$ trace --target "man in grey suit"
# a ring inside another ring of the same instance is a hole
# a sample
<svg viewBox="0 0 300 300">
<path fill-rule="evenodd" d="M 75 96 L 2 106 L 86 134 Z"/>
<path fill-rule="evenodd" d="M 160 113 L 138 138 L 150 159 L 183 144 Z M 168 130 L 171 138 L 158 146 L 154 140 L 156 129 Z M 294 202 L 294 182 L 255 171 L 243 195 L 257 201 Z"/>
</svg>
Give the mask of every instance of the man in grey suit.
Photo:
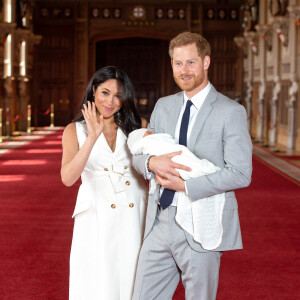
<svg viewBox="0 0 300 300">
<path fill-rule="evenodd" d="M 244 107 L 216 91 L 208 80 L 208 71 L 210 63 L 210 45 L 201 35 L 188 32 L 180 34 L 170 42 L 169 52 L 171 59 L 174 79 L 183 92 L 159 99 L 152 114 L 148 129 L 157 133 L 169 133 L 181 144 L 185 144 L 198 158 L 209 160 L 222 169 L 214 173 L 185 181 L 180 178 L 176 169 L 190 170 L 187 167 L 174 162 L 170 159 L 181 152 L 157 156 L 150 156 L 140 155 L 133 158 L 134 167 L 149 180 L 154 175 L 156 180 L 161 186 L 160 190 L 149 197 L 144 240 L 139 259 L 133 299 L 138 300 L 164 300 L 171 299 L 181 277 L 185 290 L 186 299 L 211 300 L 216 298 L 218 284 L 220 261 L 223 251 L 241 249 L 242 245 L 237 203 L 234 190 L 248 186 L 251 180 L 252 166 L 252 145 L 247 126 L 247 119 Z M 192 236 L 181 228 L 175 221 L 177 198 L 176 191 L 183 191 L 189 196 L 191 201 L 199 201 L 203 198 L 225 192 L 225 204 L 222 217 L 223 234 L 221 243 L 216 249 L 208 251 L 195 241 Z"/>
</svg>

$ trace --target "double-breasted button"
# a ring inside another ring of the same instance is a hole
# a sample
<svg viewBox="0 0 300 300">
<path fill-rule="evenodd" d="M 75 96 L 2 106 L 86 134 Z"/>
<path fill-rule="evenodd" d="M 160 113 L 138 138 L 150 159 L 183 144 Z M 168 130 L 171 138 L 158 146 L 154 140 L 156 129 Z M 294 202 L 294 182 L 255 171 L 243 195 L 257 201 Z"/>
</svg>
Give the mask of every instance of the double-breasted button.
<svg viewBox="0 0 300 300">
<path fill-rule="evenodd" d="M 111 204 L 111 208 L 113 209 L 117 207 L 116 206 L 115 204 Z"/>
<path fill-rule="evenodd" d="M 108 168 L 104 168 L 104 171 L 108 171 Z"/>
<path fill-rule="evenodd" d="M 135 204 L 131 203 L 129 205 L 130 208 L 134 207 L 134 205 Z"/>
<path fill-rule="evenodd" d="M 129 166 L 124 166 L 124 169 L 127 169 L 128 167 Z"/>
<path fill-rule="evenodd" d="M 129 186 L 130 185 L 130 181 L 126 181 L 125 184 Z"/>
</svg>

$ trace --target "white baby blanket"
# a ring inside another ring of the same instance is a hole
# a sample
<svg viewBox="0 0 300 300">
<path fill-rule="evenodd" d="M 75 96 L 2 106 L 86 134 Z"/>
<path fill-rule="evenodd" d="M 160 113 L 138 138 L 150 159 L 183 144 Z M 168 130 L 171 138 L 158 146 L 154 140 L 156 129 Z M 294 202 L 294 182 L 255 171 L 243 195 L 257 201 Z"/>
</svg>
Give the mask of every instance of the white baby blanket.
<svg viewBox="0 0 300 300">
<path fill-rule="evenodd" d="M 178 199 L 176 216 L 175 218 L 178 224 L 186 231 L 192 235 L 195 241 L 201 244 L 204 249 L 209 250 L 215 249 L 221 244 L 223 231 L 222 222 L 222 218 L 225 201 L 225 193 L 217 194 L 213 196 L 193 201 L 183 192 L 178 192 Z M 145 154 L 154 155 L 160 155 L 178 151 L 182 151 L 181 155 L 174 156 L 172 160 L 178 163 L 188 166 L 193 170 L 190 172 L 178 169 L 181 177 L 185 180 L 213 173 L 221 169 L 205 159 L 198 159 L 187 147 L 177 144 L 171 135 L 164 133 L 154 134 L 144 137 L 143 136 L 147 129 L 138 129 L 129 134 L 128 141 L 128 145 L 130 150 L 133 155 Z M 149 193 L 152 195 L 157 185 L 153 178 L 150 182 Z"/>
</svg>

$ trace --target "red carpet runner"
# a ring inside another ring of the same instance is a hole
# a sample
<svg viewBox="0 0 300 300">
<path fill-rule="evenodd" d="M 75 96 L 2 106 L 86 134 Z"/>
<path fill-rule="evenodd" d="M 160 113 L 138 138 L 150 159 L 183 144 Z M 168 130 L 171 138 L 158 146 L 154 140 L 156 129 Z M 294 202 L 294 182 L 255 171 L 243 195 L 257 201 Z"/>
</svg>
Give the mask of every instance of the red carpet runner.
<svg viewBox="0 0 300 300">
<path fill-rule="evenodd" d="M 0 271 L 0 299 L 9 300 L 66 300 L 68 296 L 68 265 L 73 223 L 71 217 L 75 202 L 78 185 L 71 188 L 64 187 L 60 181 L 61 139 L 62 131 L 58 131 L 0 156 L 0 256 L 1 260 Z M 220 273 L 220 281 L 217 300 L 223 300 L 300 299 L 299 287 L 300 283 L 299 269 L 300 231 L 300 187 L 288 180 L 254 159 L 253 181 L 250 188 L 237 191 L 244 245 L 245 250 L 228 252 L 223 255 Z M 184 291 L 180 284 L 173 299 L 184 300 Z"/>
</svg>

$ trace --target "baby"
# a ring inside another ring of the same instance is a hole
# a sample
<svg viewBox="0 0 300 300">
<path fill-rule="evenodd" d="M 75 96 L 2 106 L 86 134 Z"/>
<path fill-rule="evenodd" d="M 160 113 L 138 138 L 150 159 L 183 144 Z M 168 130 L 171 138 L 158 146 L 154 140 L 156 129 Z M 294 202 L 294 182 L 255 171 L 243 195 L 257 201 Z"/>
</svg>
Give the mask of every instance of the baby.
<svg viewBox="0 0 300 300">
<path fill-rule="evenodd" d="M 182 179 L 186 180 L 197 177 L 213 173 L 221 169 L 205 159 L 200 159 L 193 154 L 187 147 L 176 143 L 175 139 L 169 134 L 165 133 L 159 133 L 155 134 L 145 128 L 141 128 L 130 133 L 127 142 L 132 155 L 146 154 L 153 155 L 160 155 L 169 153 L 173 152 L 182 151 L 181 155 L 174 156 L 172 159 L 174 162 L 182 164 L 190 167 L 193 171 L 188 171 L 177 169 Z M 154 178 L 150 184 L 150 194 L 153 194 L 155 187 L 155 182 Z"/>
<path fill-rule="evenodd" d="M 222 240 L 223 227 L 222 226 L 222 217 L 225 200 L 225 193 L 219 194 L 209 197 L 200 199 L 196 201 L 191 201 L 185 192 L 178 192 L 178 199 L 176 216 L 176 220 L 179 225 L 193 236 L 195 241 L 199 242 L 205 250 L 212 250 L 218 247 Z M 191 171 L 177 169 L 182 179 L 187 180 L 201 176 L 211 174 L 221 169 L 205 159 L 200 159 L 193 154 L 187 147 L 176 143 L 175 139 L 170 134 L 164 133 L 155 133 L 143 128 L 134 131 L 129 134 L 127 142 L 132 155 L 139 155 L 143 154 L 152 155 L 161 155 L 173 152 L 182 151 L 182 153 L 173 157 L 173 161 L 190 167 Z M 149 193 L 153 194 L 155 189 L 159 187 L 155 181 L 155 179 L 151 179 L 150 184 Z"/>
</svg>

